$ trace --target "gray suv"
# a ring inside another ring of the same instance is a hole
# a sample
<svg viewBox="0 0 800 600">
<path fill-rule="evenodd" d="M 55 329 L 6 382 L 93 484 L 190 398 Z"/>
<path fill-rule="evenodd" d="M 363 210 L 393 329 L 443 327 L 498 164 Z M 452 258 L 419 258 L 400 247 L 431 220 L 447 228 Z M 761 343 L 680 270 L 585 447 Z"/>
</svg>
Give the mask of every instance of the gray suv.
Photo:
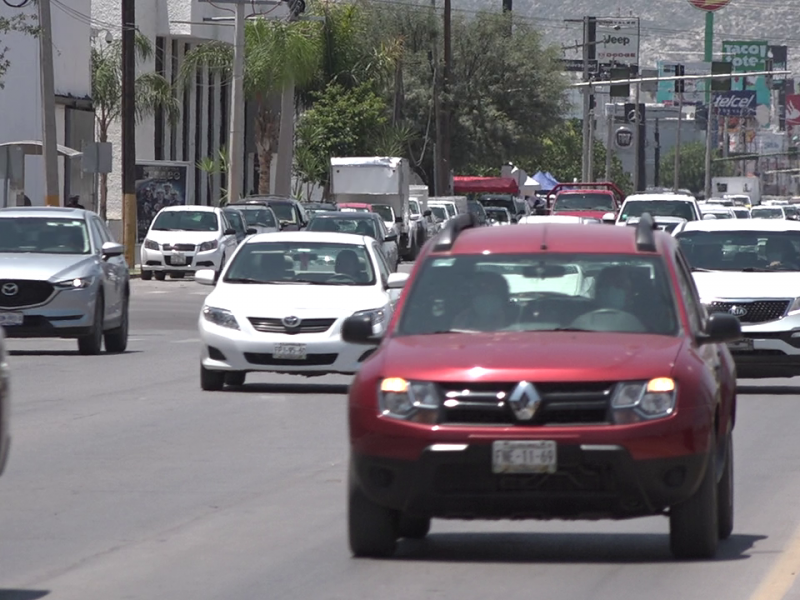
<svg viewBox="0 0 800 600">
<path fill-rule="evenodd" d="M 123 246 L 115 241 L 105 225 L 95 213 L 79 209 L 42 207 L 0 208 L 0 326 L 4 327 L 6 337 L 45 338 L 76 338 L 80 354 L 100 354 L 104 341 L 107 352 L 125 352 L 128 340 L 129 270 L 123 255 Z"/>
</svg>

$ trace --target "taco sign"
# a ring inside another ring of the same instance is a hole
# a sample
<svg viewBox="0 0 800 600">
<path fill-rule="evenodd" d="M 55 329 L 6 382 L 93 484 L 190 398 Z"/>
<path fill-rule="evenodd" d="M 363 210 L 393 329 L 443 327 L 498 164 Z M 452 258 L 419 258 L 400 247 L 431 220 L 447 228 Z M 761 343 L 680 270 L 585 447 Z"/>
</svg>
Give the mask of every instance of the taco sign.
<svg viewBox="0 0 800 600">
<path fill-rule="evenodd" d="M 731 0 L 688 0 L 691 5 L 701 10 L 708 11 L 715 11 L 720 9 L 728 5 Z"/>
</svg>

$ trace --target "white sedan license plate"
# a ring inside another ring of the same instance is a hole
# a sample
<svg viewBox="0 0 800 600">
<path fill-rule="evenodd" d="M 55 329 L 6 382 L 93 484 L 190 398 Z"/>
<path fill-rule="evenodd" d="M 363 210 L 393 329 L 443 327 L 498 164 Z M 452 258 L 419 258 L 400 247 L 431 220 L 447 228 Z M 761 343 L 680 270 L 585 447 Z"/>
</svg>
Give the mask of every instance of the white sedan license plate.
<svg viewBox="0 0 800 600">
<path fill-rule="evenodd" d="M 492 448 L 493 454 L 493 474 L 555 473 L 557 469 L 557 445 L 555 441 L 495 441 Z"/>
<path fill-rule="evenodd" d="M 0 326 L 13 326 L 22 325 L 24 318 L 24 314 L 20 312 L 0 312 Z"/>
<path fill-rule="evenodd" d="M 171 264 L 175 266 L 186 265 L 186 258 L 184 254 L 180 253 L 173 253 L 171 259 Z"/>
<path fill-rule="evenodd" d="M 287 360 L 306 360 L 307 356 L 306 344 L 276 344 L 273 349 L 273 358 Z"/>
<path fill-rule="evenodd" d="M 728 347 L 731 351 L 748 352 L 754 350 L 754 343 L 753 339 L 743 338 L 743 339 L 728 343 Z"/>
</svg>

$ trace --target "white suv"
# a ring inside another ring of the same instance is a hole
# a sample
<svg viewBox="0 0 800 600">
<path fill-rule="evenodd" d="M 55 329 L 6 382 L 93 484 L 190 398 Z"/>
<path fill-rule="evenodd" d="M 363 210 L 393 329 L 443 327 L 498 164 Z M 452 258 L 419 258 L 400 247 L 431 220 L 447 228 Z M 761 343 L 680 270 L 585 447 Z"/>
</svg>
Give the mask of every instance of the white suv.
<svg viewBox="0 0 800 600">
<path fill-rule="evenodd" d="M 616 223 L 618 225 L 625 225 L 628 218 L 633 217 L 641 217 L 643 213 L 648 213 L 653 217 L 678 217 L 691 221 L 702 220 L 700 208 L 695 198 L 689 195 L 664 192 L 657 193 L 635 194 L 627 197 L 622 205 Z"/>
<path fill-rule="evenodd" d="M 169 206 L 161 210 L 154 219 L 141 246 L 141 275 L 143 280 L 150 280 L 154 275 L 157 280 L 164 280 L 167 273 L 176 278 L 183 278 L 186 273 L 193 273 L 199 269 L 212 269 L 219 273 L 227 260 L 232 256 L 238 244 L 236 233 L 221 208 L 195 205 Z"/>
</svg>

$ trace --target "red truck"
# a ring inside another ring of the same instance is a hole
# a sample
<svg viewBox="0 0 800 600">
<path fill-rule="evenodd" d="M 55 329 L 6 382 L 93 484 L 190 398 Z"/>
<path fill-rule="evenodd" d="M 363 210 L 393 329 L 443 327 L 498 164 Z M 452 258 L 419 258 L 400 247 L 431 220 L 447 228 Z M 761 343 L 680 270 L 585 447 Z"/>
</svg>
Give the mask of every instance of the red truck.
<svg viewBox="0 0 800 600">
<path fill-rule="evenodd" d="M 562 183 L 555 186 L 548 195 L 547 199 L 550 215 L 559 215 L 589 217 L 604 220 L 604 216 L 610 213 L 614 214 L 614 221 L 609 221 L 614 223 L 625 197 L 624 193 L 612 182 L 587 182 L 585 183 Z"/>
</svg>

